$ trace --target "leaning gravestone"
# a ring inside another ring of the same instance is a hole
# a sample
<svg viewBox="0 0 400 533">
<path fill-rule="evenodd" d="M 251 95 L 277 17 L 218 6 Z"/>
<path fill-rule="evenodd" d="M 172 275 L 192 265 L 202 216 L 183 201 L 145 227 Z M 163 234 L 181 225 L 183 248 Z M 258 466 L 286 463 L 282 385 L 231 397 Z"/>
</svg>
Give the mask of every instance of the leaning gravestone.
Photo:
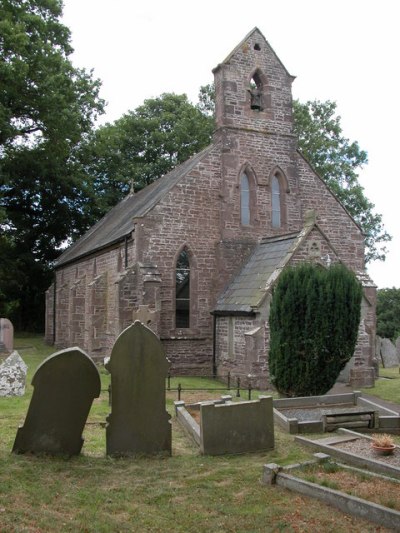
<svg viewBox="0 0 400 533">
<path fill-rule="evenodd" d="M 384 367 L 387 368 L 395 367 L 399 366 L 399 360 L 396 352 L 396 348 L 389 338 L 381 338 L 381 357 Z"/>
<path fill-rule="evenodd" d="M 13 351 L 0 365 L 0 396 L 21 396 L 25 394 L 25 389 L 27 366 L 17 351 Z"/>
<path fill-rule="evenodd" d="M 161 343 L 154 333 L 138 321 L 124 330 L 117 339 L 113 348 L 107 367 L 111 374 L 111 389 L 112 393 L 111 412 L 107 419 L 106 438 L 107 455 L 122 456 L 163 452 L 171 453 L 171 434 L 170 415 L 166 412 L 165 399 L 165 382 L 169 366 Z"/>
<path fill-rule="evenodd" d="M 12 324 L 10 320 L 5 318 L 0 318 L 0 352 L 4 352 L 9 353 L 13 351 L 13 347 L 14 329 Z"/>
<path fill-rule="evenodd" d="M 100 393 L 100 378 L 98 370 L 92 360 L 79 348 L 75 347 L 58 352 L 50 356 L 38 367 L 32 381 L 34 390 L 24 425 L 18 429 L 12 452 L 21 453 L 29 452 L 34 453 L 61 454 L 70 456 L 79 454 L 83 444 L 82 434 L 93 399 L 98 397 Z"/>
</svg>

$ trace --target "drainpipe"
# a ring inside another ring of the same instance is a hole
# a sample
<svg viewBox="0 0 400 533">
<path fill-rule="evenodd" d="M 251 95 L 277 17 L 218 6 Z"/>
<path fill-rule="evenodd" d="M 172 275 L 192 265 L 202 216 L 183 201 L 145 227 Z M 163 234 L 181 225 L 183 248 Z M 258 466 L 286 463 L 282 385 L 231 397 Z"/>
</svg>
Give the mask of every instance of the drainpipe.
<svg viewBox="0 0 400 533">
<path fill-rule="evenodd" d="M 125 239 L 125 270 L 128 266 L 128 237 L 126 234 Z"/>
<path fill-rule="evenodd" d="M 215 378 L 217 374 L 216 357 L 216 335 L 217 317 L 214 313 L 213 316 L 213 377 Z"/>
<path fill-rule="evenodd" d="M 57 280 L 57 276 L 55 271 L 54 280 L 54 284 L 53 303 L 53 345 L 55 345 L 56 339 L 56 309 L 57 301 L 56 296 Z"/>
</svg>

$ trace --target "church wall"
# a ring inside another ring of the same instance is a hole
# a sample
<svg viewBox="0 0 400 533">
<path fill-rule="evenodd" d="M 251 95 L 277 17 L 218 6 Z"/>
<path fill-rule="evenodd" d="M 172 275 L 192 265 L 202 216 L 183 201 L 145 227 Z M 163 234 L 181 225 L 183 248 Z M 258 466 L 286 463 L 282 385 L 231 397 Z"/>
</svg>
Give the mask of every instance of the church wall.
<svg viewBox="0 0 400 533">
<path fill-rule="evenodd" d="M 216 329 L 217 341 L 216 359 L 219 376 L 225 381 L 229 371 L 234 381 L 238 376 L 245 387 L 251 379 L 252 386 L 262 388 L 270 387 L 269 376 L 268 359 L 270 334 L 268 321 L 269 313 L 270 298 L 269 294 L 253 317 L 233 316 L 218 316 Z M 362 315 L 360 324 L 357 344 L 353 358 L 352 373 L 349 377 L 350 382 L 360 386 L 367 386 L 371 381 L 373 350 L 375 339 L 375 307 L 376 291 L 374 287 L 364 286 L 364 295 L 362 307 Z M 326 267 L 330 264 L 338 263 L 340 259 L 331 245 L 315 227 L 292 256 L 289 264 L 294 265 L 309 261 L 313 261 Z"/>
<path fill-rule="evenodd" d="M 48 305 L 46 315 L 46 342 L 53 343 L 58 349 L 77 345 L 89 353 L 95 359 L 101 359 L 110 352 L 116 336 L 119 332 L 119 323 L 116 319 L 117 314 L 116 283 L 124 262 L 125 244 L 121 244 L 117 246 L 56 270 L 55 276 L 56 298 L 56 323 L 55 340 L 53 329 L 53 303 L 54 285 L 49 289 L 47 297 Z M 133 245 L 129 242 L 128 249 L 128 262 L 133 256 Z"/>
<path fill-rule="evenodd" d="M 309 209 L 314 209 L 317 215 L 317 222 L 323 231 L 324 231 L 343 262 L 350 268 L 354 270 L 364 270 L 364 238 L 359 227 L 356 224 L 326 187 L 320 178 L 318 178 L 303 158 L 299 156 L 298 166 L 299 176 L 299 195 L 303 213 Z"/>
</svg>

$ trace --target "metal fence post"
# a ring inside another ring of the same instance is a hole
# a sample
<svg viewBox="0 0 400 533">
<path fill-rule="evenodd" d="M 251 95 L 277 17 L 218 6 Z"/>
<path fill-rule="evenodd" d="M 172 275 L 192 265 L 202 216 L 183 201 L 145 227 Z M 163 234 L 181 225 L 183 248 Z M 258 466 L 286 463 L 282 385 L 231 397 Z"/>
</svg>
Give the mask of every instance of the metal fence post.
<svg viewBox="0 0 400 533">
<path fill-rule="evenodd" d="M 230 390 L 230 387 L 231 375 L 229 370 L 227 377 L 227 389 Z"/>
<path fill-rule="evenodd" d="M 237 390 L 236 397 L 240 397 L 240 377 L 238 377 L 237 380 Z"/>
<path fill-rule="evenodd" d="M 178 389 L 178 401 L 182 400 L 181 399 L 181 394 L 182 388 L 180 382 L 178 385 L 177 391 Z"/>
<path fill-rule="evenodd" d="M 167 379 L 167 390 L 170 391 L 170 381 L 171 377 L 170 372 L 168 372 Z"/>
<path fill-rule="evenodd" d="M 109 402 L 109 406 L 111 406 L 112 400 L 112 393 L 111 384 L 109 384 L 108 388 Z"/>
</svg>

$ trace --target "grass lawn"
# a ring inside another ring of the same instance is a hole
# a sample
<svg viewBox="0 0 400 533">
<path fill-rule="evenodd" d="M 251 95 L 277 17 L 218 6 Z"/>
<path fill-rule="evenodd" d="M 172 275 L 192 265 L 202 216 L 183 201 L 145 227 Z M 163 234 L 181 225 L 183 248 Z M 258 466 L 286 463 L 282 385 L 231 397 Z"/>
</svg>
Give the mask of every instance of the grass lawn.
<svg viewBox="0 0 400 533">
<path fill-rule="evenodd" d="M 103 391 L 100 399 L 95 400 L 84 434 L 85 442 L 81 456 L 69 459 L 10 454 L 18 425 L 23 422 L 32 392 L 29 384 L 24 398 L 0 398 L 0 531 L 37 533 L 58 531 L 85 532 L 211 532 L 354 532 L 385 531 L 367 522 L 351 518 L 320 503 L 276 487 L 267 487 L 260 484 L 263 464 L 271 462 L 288 464 L 310 458 L 310 453 L 296 444 L 291 436 L 275 429 L 276 446 L 273 451 L 236 456 L 202 457 L 172 416 L 173 448 L 172 457 L 141 457 L 133 459 L 114 459 L 105 457 L 105 430 L 100 424 L 109 412 L 107 388 L 109 376 L 101 369 Z M 29 366 L 29 383 L 38 364 L 53 351 L 51 347 L 46 347 L 39 338 L 18 338 L 15 345 Z M 167 393 L 167 406 L 172 415 L 176 391 Z M 197 381 L 185 381 L 186 387 L 197 386 Z"/>
<path fill-rule="evenodd" d="M 391 401 L 400 404 L 400 379 L 399 366 L 394 368 L 380 368 L 379 373 L 380 379 L 376 380 L 374 388 L 363 389 L 365 393 L 373 395 L 388 401 Z"/>
</svg>

